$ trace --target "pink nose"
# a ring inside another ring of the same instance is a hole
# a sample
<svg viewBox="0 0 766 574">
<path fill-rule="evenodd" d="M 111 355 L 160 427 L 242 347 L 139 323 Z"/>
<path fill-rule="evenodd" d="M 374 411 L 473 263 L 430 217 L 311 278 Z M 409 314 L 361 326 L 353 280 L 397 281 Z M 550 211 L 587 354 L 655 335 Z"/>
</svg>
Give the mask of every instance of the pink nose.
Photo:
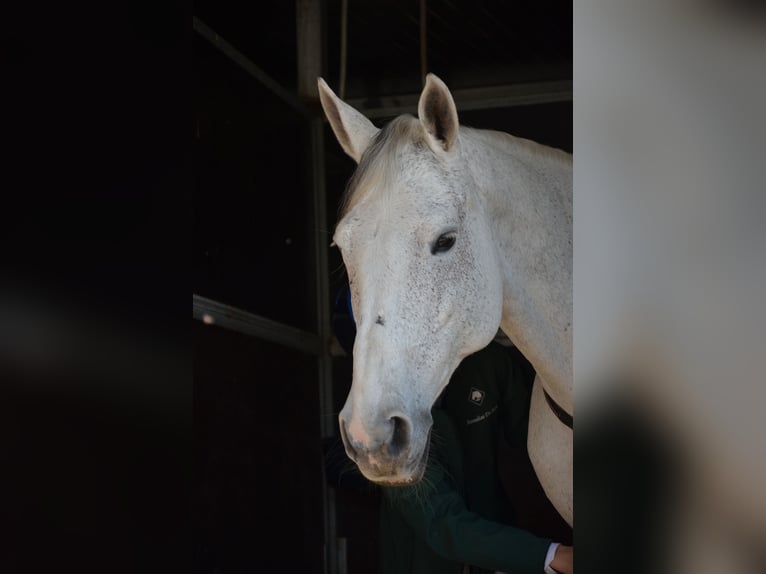
<svg viewBox="0 0 766 574">
<path fill-rule="evenodd" d="M 363 469 L 367 468 L 374 469 L 376 474 L 394 474 L 406 459 L 410 449 L 411 425 L 406 418 L 399 416 L 383 417 L 378 424 L 374 425 L 365 433 L 356 433 L 357 437 L 348 430 L 345 418 L 342 414 L 339 418 L 341 436 L 348 456 Z"/>
</svg>

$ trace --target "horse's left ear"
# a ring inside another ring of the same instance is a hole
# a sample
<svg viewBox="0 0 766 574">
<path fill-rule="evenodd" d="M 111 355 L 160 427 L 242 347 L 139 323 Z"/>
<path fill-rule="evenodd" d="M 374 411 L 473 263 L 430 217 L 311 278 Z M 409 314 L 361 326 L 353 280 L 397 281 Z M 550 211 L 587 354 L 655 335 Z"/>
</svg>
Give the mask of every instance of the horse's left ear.
<svg viewBox="0 0 766 574">
<path fill-rule="evenodd" d="M 444 151 L 451 151 L 457 138 L 459 123 L 455 104 L 452 96 L 445 83 L 434 74 L 430 73 L 426 77 L 426 83 L 419 100 L 418 109 L 419 118 L 429 137 L 429 142 L 432 146 Z"/>
</svg>

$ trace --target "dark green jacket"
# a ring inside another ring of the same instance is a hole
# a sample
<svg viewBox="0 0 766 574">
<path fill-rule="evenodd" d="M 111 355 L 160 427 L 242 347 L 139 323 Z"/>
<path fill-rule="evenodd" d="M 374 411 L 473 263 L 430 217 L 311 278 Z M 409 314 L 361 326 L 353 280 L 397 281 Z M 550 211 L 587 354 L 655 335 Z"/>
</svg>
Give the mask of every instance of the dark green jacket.
<svg viewBox="0 0 766 574">
<path fill-rule="evenodd" d="M 461 574 L 464 563 L 473 565 L 472 572 L 542 573 L 546 554 L 551 541 L 514 527 L 514 514 L 503 488 L 497 465 L 498 441 L 504 438 L 512 446 L 526 446 L 530 393 L 534 372 L 517 350 L 493 342 L 487 348 L 464 359 L 432 412 L 434 421 L 428 467 L 424 480 L 413 487 L 383 488 L 380 524 L 380 574 Z"/>
</svg>

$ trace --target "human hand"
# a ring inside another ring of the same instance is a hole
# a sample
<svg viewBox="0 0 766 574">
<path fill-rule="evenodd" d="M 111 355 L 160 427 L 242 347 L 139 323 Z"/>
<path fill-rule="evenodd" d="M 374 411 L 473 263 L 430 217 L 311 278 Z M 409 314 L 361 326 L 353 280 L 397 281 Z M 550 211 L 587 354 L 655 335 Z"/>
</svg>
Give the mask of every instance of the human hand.
<svg viewBox="0 0 766 574">
<path fill-rule="evenodd" d="M 573 574 L 573 546 L 559 545 L 556 550 L 554 557 L 550 564 L 551 567 L 557 572 L 564 574 Z"/>
</svg>

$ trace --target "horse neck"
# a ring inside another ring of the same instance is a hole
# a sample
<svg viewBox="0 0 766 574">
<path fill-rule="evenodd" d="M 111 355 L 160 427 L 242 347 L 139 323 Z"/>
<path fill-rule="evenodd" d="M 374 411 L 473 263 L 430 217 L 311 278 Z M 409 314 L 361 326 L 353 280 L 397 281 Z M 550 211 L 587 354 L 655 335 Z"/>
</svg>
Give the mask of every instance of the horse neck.
<svg viewBox="0 0 766 574">
<path fill-rule="evenodd" d="M 572 414 L 572 249 L 571 156 L 563 152 L 499 132 L 461 128 L 461 145 L 471 171 L 480 191 L 480 199 L 490 224 L 503 274 L 503 313 L 501 327 L 534 366 L 546 390 L 557 403 Z"/>
</svg>

